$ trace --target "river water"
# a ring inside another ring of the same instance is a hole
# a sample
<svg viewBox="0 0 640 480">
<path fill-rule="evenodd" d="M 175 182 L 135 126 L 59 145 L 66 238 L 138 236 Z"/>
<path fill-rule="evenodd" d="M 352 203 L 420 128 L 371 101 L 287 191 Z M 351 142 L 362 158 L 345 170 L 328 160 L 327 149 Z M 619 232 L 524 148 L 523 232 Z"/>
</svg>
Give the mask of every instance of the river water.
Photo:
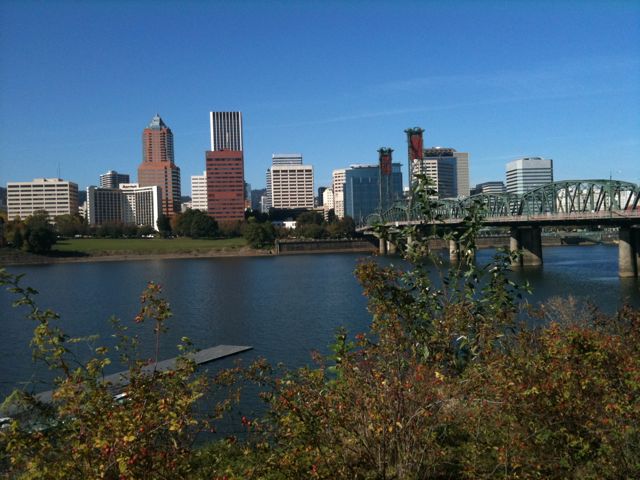
<svg viewBox="0 0 640 480">
<path fill-rule="evenodd" d="M 58 264 L 7 268 L 11 273 L 26 273 L 22 283 L 39 290 L 38 305 L 61 313 L 60 325 L 72 336 L 101 335 L 101 340 L 92 344 L 80 344 L 77 351 L 78 357 L 87 358 L 93 346 L 114 344 L 109 318 L 114 315 L 132 327 L 131 333 L 140 333 L 142 357 L 151 357 L 154 345 L 149 326 L 135 326 L 132 321 L 140 307 L 139 295 L 149 280 L 160 283 L 173 311 L 168 333 L 162 337 L 160 358 L 176 356 L 176 346 L 182 336 L 187 336 L 200 348 L 223 344 L 254 346 L 254 350 L 242 356 L 247 360 L 261 355 L 274 363 L 283 362 L 292 367 L 309 362 L 312 349 L 327 352 L 336 328 L 343 325 L 353 333 L 365 330 L 370 320 L 362 290 L 353 275 L 357 262 L 364 257 L 359 254 L 315 254 L 296 256 L 162 260 Z M 527 299 L 532 304 L 552 297 L 571 295 L 591 301 L 610 313 L 625 301 L 640 307 L 640 285 L 637 279 L 620 279 L 617 274 L 617 246 L 600 245 L 551 247 L 544 249 L 544 267 L 514 271 L 516 281 L 529 280 L 535 292 Z M 34 391 L 46 390 L 46 385 L 34 384 L 35 378 L 50 378 L 50 373 L 34 367 L 28 345 L 34 325 L 24 318 L 24 310 L 10 308 L 12 295 L 2 290 L 0 294 L 0 396 L 6 395 L 15 387 L 27 381 Z M 494 252 L 490 250 L 480 250 L 477 262 L 486 262 Z M 215 366 L 229 366 L 234 360 L 219 361 Z M 399 259 L 379 258 L 381 262 L 399 263 Z M 114 364 L 113 372 L 123 369 Z"/>
</svg>

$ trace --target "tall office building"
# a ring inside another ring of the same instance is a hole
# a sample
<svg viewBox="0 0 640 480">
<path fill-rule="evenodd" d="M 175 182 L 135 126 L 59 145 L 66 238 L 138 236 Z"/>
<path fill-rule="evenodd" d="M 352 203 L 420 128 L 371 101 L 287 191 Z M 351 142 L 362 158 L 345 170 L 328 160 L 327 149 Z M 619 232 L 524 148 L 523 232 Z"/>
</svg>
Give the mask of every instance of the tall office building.
<svg viewBox="0 0 640 480">
<path fill-rule="evenodd" d="M 309 165 L 302 165 L 302 154 L 272 154 L 272 165 L 267 171 L 266 177 L 267 181 L 267 193 L 269 206 L 273 208 L 291 209 L 296 208 L 314 208 L 313 166 Z"/>
<path fill-rule="evenodd" d="M 403 193 L 401 167 L 401 163 L 390 163 L 383 168 L 379 165 L 353 165 L 345 171 L 345 178 L 343 192 L 345 215 L 351 217 L 357 222 L 363 222 L 367 216 L 382 209 L 384 210 L 396 201 L 402 199 Z M 389 149 L 380 149 L 385 151 Z"/>
<path fill-rule="evenodd" d="M 60 214 L 78 214 L 78 184 L 57 178 L 38 178 L 30 182 L 8 182 L 7 187 L 7 213 L 9 221 L 19 217 L 23 219 L 37 211 L 46 211 L 52 219 Z"/>
<path fill-rule="evenodd" d="M 344 188 L 346 169 L 337 169 L 332 172 L 332 186 L 333 196 L 334 212 L 337 218 L 340 219 L 344 218 L 345 214 L 344 201 Z"/>
<path fill-rule="evenodd" d="M 433 147 L 424 149 L 423 159 L 413 161 L 411 175 L 413 179 L 418 174 L 424 174 L 434 182 L 439 198 L 445 198 L 466 197 L 470 194 L 468 159 L 468 153 L 464 152 L 457 152 L 454 148 Z"/>
<path fill-rule="evenodd" d="M 211 151 L 221 151 L 225 150 L 238 151 L 243 151 L 243 137 L 242 116 L 242 112 L 210 112 L 210 125 Z"/>
<path fill-rule="evenodd" d="M 207 191 L 206 171 L 201 175 L 197 175 L 191 176 L 191 209 L 196 210 L 200 210 L 204 212 L 208 212 Z"/>
<path fill-rule="evenodd" d="M 553 181 L 553 160 L 539 157 L 526 157 L 507 163 L 506 168 L 506 189 L 508 193 L 522 194 Z"/>
<path fill-rule="evenodd" d="M 153 186 L 158 186 L 162 197 L 162 213 L 168 217 L 181 212 L 181 194 L 180 169 L 175 165 L 174 154 L 173 133 L 157 113 L 143 133 L 143 160 L 138 169 L 138 183 L 140 187 Z"/>
<path fill-rule="evenodd" d="M 117 188 L 121 184 L 130 183 L 130 176 L 127 174 L 122 174 L 112 170 L 100 175 L 100 188 Z"/>
<path fill-rule="evenodd" d="M 242 112 L 210 112 L 211 150 L 206 152 L 206 169 L 208 208 L 208 214 L 218 221 L 236 221 L 244 219 L 245 200 L 244 165 L 242 121 Z"/>
</svg>

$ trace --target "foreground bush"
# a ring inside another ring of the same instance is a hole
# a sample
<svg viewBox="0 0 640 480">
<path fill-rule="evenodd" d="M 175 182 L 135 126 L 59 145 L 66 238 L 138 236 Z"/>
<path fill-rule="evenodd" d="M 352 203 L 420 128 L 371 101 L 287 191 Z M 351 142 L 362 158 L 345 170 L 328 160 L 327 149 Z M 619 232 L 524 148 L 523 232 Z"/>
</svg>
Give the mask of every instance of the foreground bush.
<svg viewBox="0 0 640 480">
<path fill-rule="evenodd" d="M 95 358 L 80 366 L 71 354 L 70 347 L 82 339 L 69 338 L 54 324 L 58 317 L 54 312 L 40 310 L 32 299 L 36 291 L 19 286 L 19 279 L 0 270 L 0 284 L 9 285 L 11 290 L 20 296 L 17 304 L 29 308 L 29 317 L 37 323 L 32 341 L 34 357 L 45 362 L 59 373 L 51 403 L 41 403 L 28 393 L 16 392 L 3 403 L 3 410 L 12 412 L 13 421 L 0 431 L 1 465 L 9 477 L 36 479 L 133 478 L 185 478 L 188 474 L 194 434 L 204 425 L 194 416 L 194 406 L 205 390 L 205 378 L 194 375 L 195 364 L 184 355 L 179 357 L 176 368 L 170 372 L 145 369 L 148 363 L 134 359 L 136 339 L 125 336 L 126 328 L 116 322 L 117 334 L 120 339 L 117 349 L 124 363 L 128 365 L 130 382 L 118 396 L 102 381 L 104 368 L 111 363 L 106 347 L 95 348 Z M 153 321 L 156 335 L 161 334 L 170 315 L 167 303 L 158 296 L 160 291 L 157 285 L 151 284 L 141 297 L 142 306 L 136 322 Z M 184 350 L 189 345 L 185 338 Z"/>
</svg>

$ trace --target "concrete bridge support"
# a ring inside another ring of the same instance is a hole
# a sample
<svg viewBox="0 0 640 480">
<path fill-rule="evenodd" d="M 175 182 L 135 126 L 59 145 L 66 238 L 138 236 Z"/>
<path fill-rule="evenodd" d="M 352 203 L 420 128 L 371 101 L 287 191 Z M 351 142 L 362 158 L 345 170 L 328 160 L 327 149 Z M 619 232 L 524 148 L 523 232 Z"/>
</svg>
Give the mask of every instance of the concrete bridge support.
<svg viewBox="0 0 640 480">
<path fill-rule="evenodd" d="M 459 243 L 458 241 L 454 239 L 450 239 L 449 242 L 449 252 L 450 262 L 452 263 L 460 261 L 461 256 L 460 255 L 460 248 Z"/>
<path fill-rule="evenodd" d="M 458 262 L 463 260 L 469 262 L 475 262 L 475 256 L 476 252 L 474 251 L 469 254 L 461 249 L 460 241 L 455 239 L 449 239 L 449 257 L 451 263 Z"/>
<path fill-rule="evenodd" d="M 517 263 L 522 266 L 533 266 L 542 265 L 543 262 L 541 236 L 541 228 L 534 226 L 529 226 L 525 227 L 515 227 L 511 228 L 510 251 L 520 251 L 521 255 Z"/>
<path fill-rule="evenodd" d="M 619 232 L 619 240 L 618 244 L 619 248 L 618 264 L 619 270 L 619 276 L 624 278 L 631 277 L 637 277 L 640 269 L 640 229 L 627 227 L 620 227 Z"/>
<path fill-rule="evenodd" d="M 397 245 L 390 241 L 387 241 L 387 252 L 389 255 L 393 255 L 397 253 Z"/>
<path fill-rule="evenodd" d="M 387 253 L 387 240 L 383 238 L 379 238 L 379 254 L 382 255 L 386 255 Z"/>
</svg>

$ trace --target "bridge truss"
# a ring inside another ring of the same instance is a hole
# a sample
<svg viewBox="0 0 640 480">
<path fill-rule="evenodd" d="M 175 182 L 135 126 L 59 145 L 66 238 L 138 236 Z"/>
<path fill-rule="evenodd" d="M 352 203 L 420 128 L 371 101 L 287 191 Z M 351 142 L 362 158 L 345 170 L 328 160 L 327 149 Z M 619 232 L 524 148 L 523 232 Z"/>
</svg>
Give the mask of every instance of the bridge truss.
<svg viewBox="0 0 640 480">
<path fill-rule="evenodd" d="M 473 204 L 478 203 L 484 207 L 484 216 L 489 217 L 518 217 L 551 214 L 564 215 L 621 211 L 637 211 L 640 207 L 640 186 L 629 182 L 614 180 L 564 180 L 547 184 L 523 194 L 484 194 L 474 195 L 460 200 L 454 199 L 434 199 L 432 213 L 444 219 L 464 218 Z M 386 211 L 369 215 L 366 219 L 366 226 L 378 224 L 424 220 L 422 211 L 409 203 L 399 201 Z"/>
</svg>

